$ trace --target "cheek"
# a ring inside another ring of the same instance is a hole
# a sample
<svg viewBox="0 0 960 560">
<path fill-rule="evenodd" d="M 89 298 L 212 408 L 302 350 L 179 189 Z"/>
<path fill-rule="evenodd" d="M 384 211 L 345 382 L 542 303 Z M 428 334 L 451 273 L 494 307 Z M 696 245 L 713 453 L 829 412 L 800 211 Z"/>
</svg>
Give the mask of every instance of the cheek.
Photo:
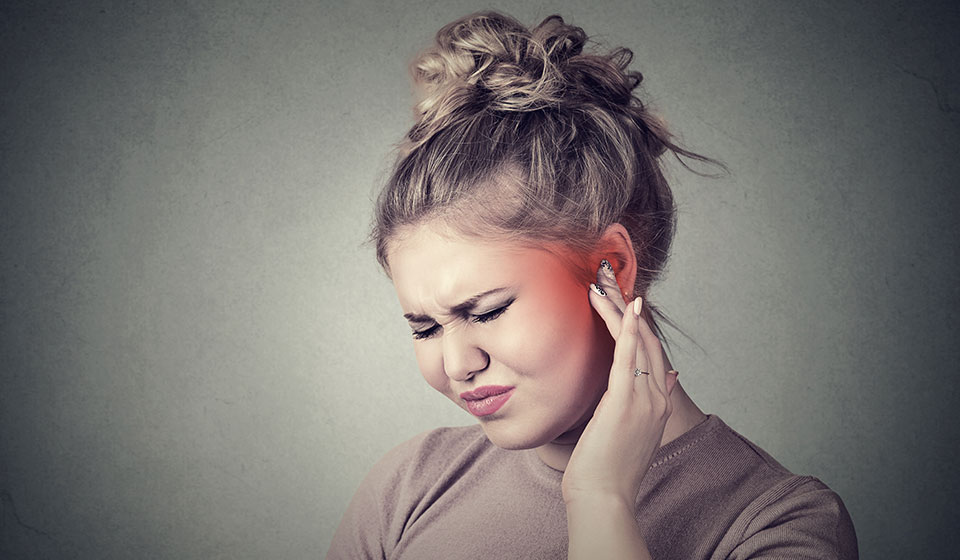
<svg viewBox="0 0 960 560">
<path fill-rule="evenodd" d="M 525 369 L 530 373 L 541 371 L 558 371 L 569 369 L 580 371 L 586 364 L 590 356 L 590 348 L 594 345 L 596 332 L 591 308 L 585 292 L 577 289 L 562 289 L 554 288 L 542 293 L 544 297 L 540 302 L 511 317 L 510 328 L 498 333 L 496 344 L 499 359 L 518 365 L 521 371 Z"/>
<path fill-rule="evenodd" d="M 586 287 L 572 284 L 564 284 L 553 287 L 545 292 L 550 298 L 550 305 L 546 309 L 548 317 L 544 319 L 552 337 L 558 344 L 567 345 L 582 349 L 589 344 L 592 338 L 593 326 L 593 313 Z"/>
<path fill-rule="evenodd" d="M 445 393 L 448 385 L 448 379 L 443 370 L 442 352 L 439 344 L 432 342 L 415 344 L 415 353 L 419 368 L 424 378 L 431 387 L 438 391 Z"/>
</svg>

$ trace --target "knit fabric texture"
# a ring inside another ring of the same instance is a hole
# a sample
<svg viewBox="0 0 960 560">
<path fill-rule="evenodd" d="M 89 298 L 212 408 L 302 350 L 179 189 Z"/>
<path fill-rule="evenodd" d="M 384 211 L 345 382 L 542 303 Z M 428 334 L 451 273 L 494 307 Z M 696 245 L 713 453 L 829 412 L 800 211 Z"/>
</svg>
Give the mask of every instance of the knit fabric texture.
<svg viewBox="0 0 960 560">
<path fill-rule="evenodd" d="M 562 473 L 542 463 L 534 450 L 515 451 L 498 448 L 487 439 L 479 425 L 467 427 L 441 428 L 419 435 L 389 451 L 366 476 L 345 513 L 328 552 L 328 560 L 369 558 L 398 560 L 465 559 L 562 559 L 567 557 L 567 519 L 561 492 Z M 763 558 L 858 559 L 857 542 L 852 521 L 840 497 L 815 477 L 795 475 L 716 416 L 709 414 L 706 420 L 658 450 L 637 495 L 637 521 L 653 559 L 732 559 Z"/>
</svg>

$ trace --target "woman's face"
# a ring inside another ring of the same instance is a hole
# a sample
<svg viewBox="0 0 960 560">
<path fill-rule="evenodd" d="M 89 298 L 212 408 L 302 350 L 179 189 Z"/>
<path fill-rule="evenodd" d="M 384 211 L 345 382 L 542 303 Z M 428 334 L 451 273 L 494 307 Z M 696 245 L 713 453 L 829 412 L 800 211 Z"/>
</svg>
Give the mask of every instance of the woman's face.
<svg viewBox="0 0 960 560">
<path fill-rule="evenodd" d="M 606 387 L 614 341 L 588 301 L 588 286 L 578 282 L 562 261 L 548 251 L 499 242 L 484 242 L 448 232 L 438 226 L 429 224 L 409 228 L 390 248 L 388 260 L 401 306 L 412 330 L 417 361 L 428 384 L 468 412 L 477 416 L 490 441 L 506 449 L 525 449 L 574 437 L 591 416 Z"/>
</svg>

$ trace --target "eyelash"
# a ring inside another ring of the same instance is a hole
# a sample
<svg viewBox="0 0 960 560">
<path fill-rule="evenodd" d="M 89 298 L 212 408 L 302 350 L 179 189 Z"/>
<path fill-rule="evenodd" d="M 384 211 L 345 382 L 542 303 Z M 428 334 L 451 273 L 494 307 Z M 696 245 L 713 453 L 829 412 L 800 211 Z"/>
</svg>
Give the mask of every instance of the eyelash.
<svg viewBox="0 0 960 560">
<path fill-rule="evenodd" d="M 476 323 L 485 323 L 496 319 L 505 312 L 512 302 L 510 302 L 502 307 L 480 315 L 474 315 L 472 320 Z M 414 331 L 412 334 L 413 338 L 419 340 L 431 338 L 439 327 L 439 325 L 434 325 L 434 326 L 422 331 Z"/>
</svg>

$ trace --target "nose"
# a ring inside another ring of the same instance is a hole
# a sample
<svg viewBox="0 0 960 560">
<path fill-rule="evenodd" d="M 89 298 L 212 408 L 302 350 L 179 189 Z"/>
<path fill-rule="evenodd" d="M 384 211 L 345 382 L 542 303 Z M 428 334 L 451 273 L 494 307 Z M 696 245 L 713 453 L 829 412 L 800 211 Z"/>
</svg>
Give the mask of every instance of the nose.
<svg viewBox="0 0 960 560">
<path fill-rule="evenodd" d="M 443 335 L 443 367 L 446 374 L 450 379 L 458 381 L 466 381 L 489 366 L 489 355 L 473 341 L 468 337 L 466 332 L 456 329 L 452 329 Z"/>
</svg>

